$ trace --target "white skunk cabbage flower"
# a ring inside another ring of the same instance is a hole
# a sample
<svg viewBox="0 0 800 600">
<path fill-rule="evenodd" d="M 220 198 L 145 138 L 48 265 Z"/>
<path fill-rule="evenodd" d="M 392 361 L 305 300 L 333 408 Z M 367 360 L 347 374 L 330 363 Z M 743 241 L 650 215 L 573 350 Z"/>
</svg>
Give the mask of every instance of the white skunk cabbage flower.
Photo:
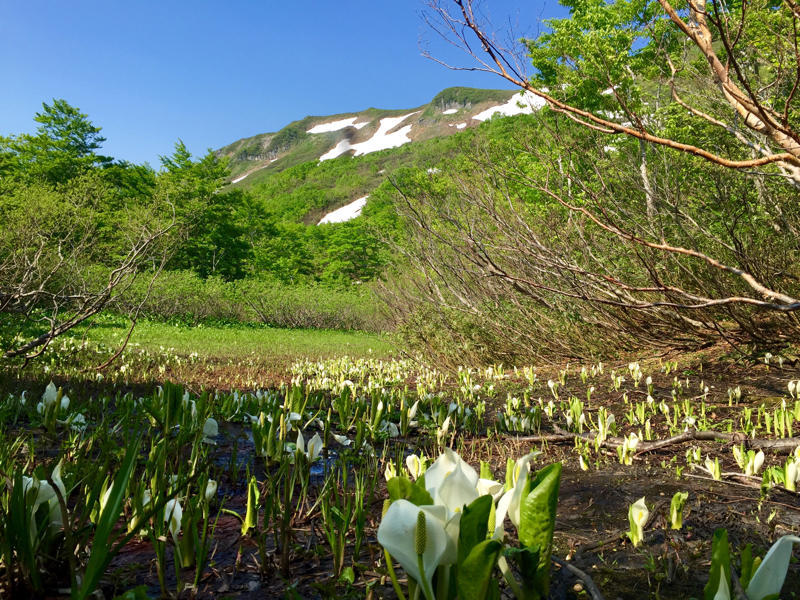
<svg viewBox="0 0 800 600">
<path fill-rule="evenodd" d="M 704 463 L 706 469 L 712 477 L 713 479 L 718 481 L 721 480 L 721 470 L 718 458 L 716 458 L 713 460 L 707 456 Z"/>
<path fill-rule="evenodd" d="M 345 447 L 346 447 L 352 444 L 352 440 L 351 440 L 344 435 L 333 434 L 333 438 L 334 438 L 336 442 Z"/>
<path fill-rule="evenodd" d="M 204 493 L 204 497 L 207 502 L 209 502 L 216 497 L 217 493 L 218 485 L 217 480 L 209 479 L 207 483 L 206 488 Z"/>
<path fill-rule="evenodd" d="M 448 549 L 448 538 L 443 521 L 431 514 L 436 507 L 426 506 L 419 507 L 404 499 L 399 499 L 392 503 L 381 521 L 377 535 L 379 543 L 397 560 L 409 576 L 429 589 L 436 569 L 442 562 Z M 418 557 L 421 554 L 425 578 L 424 584 L 418 565 Z M 418 536 L 418 522 L 424 518 L 424 536 Z M 419 555 L 417 550 L 423 550 Z"/>
<path fill-rule="evenodd" d="M 209 417 L 204 424 L 203 429 L 203 443 L 210 444 L 216 444 L 214 439 L 219 435 L 219 430 L 217 421 L 213 418 Z"/>
<path fill-rule="evenodd" d="M 495 530 L 492 536 L 495 539 L 502 539 L 504 532 L 504 522 L 507 515 L 518 529 L 521 520 L 520 511 L 523 490 L 530 471 L 530 462 L 540 454 L 539 450 L 534 450 L 516 461 L 511 472 L 511 488 L 506 491 L 499 500 L 496 507 L 495 522 Z"/>
<path fill-rule="evenodd" d="M 38 403 L 36 409 L 39 414 L 43 414 L 49 407 L 57 402 L 58 398 L 58 390 L 51 380 L 42 396 L 42 400 Z M 67 395 L 63 394 L 61 398 L 60 407 L 62 411 L 67 411 L 71 401 Z"/>
<path fill-rule="evenodd" d="M 319 456 L 321 452 L 323 444 L 318 432 L 309 441 L 307 448 L 301 431 L 298 428 L 298 434 L 296 444 L 296 450 L 306 455 L 310 463 L 314 462 Z"/>
<path fill-rule="evenodd" d="M 504 494 L 504 487 L 502 483 L 487 479 L 479 478 L 476 487 L 479 496 L 487 495 L 491 495 L 496 503 Z"/>
<path fill-rule="evenodd" d="M 756 475 L 759 471 L 763 465 L 765 458 L 764 452 L 760 449 L 759 452 L 753 455 L 749 453 L 748 460 L 745 470 L 745 475 Z"/>
<path fill-rule="evenodd" d="M 419 478 L 419 476 L 426 472 L 427 462 L 424 456 L 419 456 L 412 454 L 406 458 L 406 466 L 411 477 L 415 480 Z"/>
<path fill-rule="evenodd" d="M 49 405 L 53 403 L 57 400 L 57 389 L 52 380 L 46 387 L 41 399 L 45 405 Z"/>
<path fill-rule="evenodd" d="M 316 433 L 311 439 L 308 444 L 308 449 L 306 454 L 310 462 L 314 462 L 320 455 L 322 450 L 323 444 L 322 440 L 318 433 Z"/>
<path fill-rule="evenodd" d="M 407 417 L 409 421 L 415 418 L 418 409 L 419 401 L 418 399 L 412 406 L 409 410 L 407 414 Z"/>
<path fill-rule="evenodd" d="M 27 496 L 29 489 L 37 490 L 34 498 L 33 513 L 35 513 L 42 504 L 47 503 L 49 508 L 49 520 L 50 526 L 59 527 L 63 526 L 62 519 L 62 515 L 58 498 L 54 489 L 48 481 L 25 476 L 22 477 L 23 487 L 23 494 Z M 53 470 L 51 478 L 66 502 L 67 495 L 65 487 L 61 477 L 62 459 Z M 35 524 L 32 520 L 31 525 L 31 534 L 35 535 Z"/>
<path fill-rule="evenodd" d="M 388 481 L 397 476 L 396 468 L 392 460 L 388 460 L 384 473 L 385 480 Z"/>
<path fill-rule="evenodd" d="M 768 597 L 778 597 L 783 586 L 791 557 L 793 544 L 800 543 L 800 537 L 789 535 L 785 535 L 776 541 L 769 550 L 751 579 L 746 590 L 747 597 L 751 600 L 762 600 Z"/>
<path fill-rule="evenodd" d="M 183 510 L 177 499 L 171 499 L 165 504 L 164 520 L 169 524 L 168 529 L 176 544 L 178 543 L 178 534 L 181 528 Z"/>
<path fill-rule="evenodd" d="M 496 535 L 498 531 L 502 532 L 503 523 L 507 513 L 515 527 L 519 527 L 521 518 L 520 513 L 520 506 L 522 499 L 522 495 L 530 470 L 530 462 L 541 452 L 535 451 L 517 460 L 512 471 L 512 483 L 513 487 L 506 492 L 499 501 L 497 506 L 496 523 Z"/>
<path fill-rule="evenodd" d="M 79 413 L 74 415 L 67 421 L 72 429 L 76 431 L 81 431 L 85 430 L 86 426 L 86 421 L 85 416 L 81 413 Z"/>
<path fill-rule="evenodd" d="M 468 484 L 477 495 L 476 486 L 479 478 L 478 473 L 455 452 L 446 447 L 443 452 L 425 473 L 425 488 L 431 495 L 435 504 L 446 505 L 441 496 L 441 489 L 447 479 L 457 471 L 460 476 L 453 482 L 460 485 Z"/>
<path fill-rule="evenodd" d="M 645 503 L 645 497 L 643 497 L 630 506 L 628 514 L 630 527 L 629 536 L 635 548 L 639 545 L 643 539 L 644 527 L 648 520 L 650 512 Z"/>
</svg>

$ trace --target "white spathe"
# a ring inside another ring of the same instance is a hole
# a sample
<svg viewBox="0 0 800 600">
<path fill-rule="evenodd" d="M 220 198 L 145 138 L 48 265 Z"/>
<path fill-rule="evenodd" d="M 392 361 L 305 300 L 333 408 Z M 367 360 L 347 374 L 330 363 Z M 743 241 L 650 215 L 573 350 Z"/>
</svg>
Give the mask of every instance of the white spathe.
<svg viewBox="0 0 800 600">
<path fill-rule="evenodd" d="M 775 542 L 769 550 L 751 579 L 746 590 L 747 597 L 756 600 L 763 600 L 764 598 L 777 596 L 783 586 L 791 557 L 793 544 L 800 543 L 800 537 L 789 535 L 785 535 Z"/>
<path fill-rule="evenodd" d="M 544 106 L 545 101 L 537 96 L 529 92 L 525 92 L 523 95 L 515 94 L 504 104 L 497 106 L 491 107 L 473 116 L 472 118 L 479 121 L 484 121 L 498 113 L 504 116 L 511 116 L 521 114 L 530 114 Z"/>
<path fill-rule="evenodd" d="M 307 133 L 316 134 L 331 132 L 340 130 L 351 126 L 359 129 L 367 125 L 369 122 L 355 123 L 358 118 L 358 116 L 316 125 L 307 131 Z"/>
<path fill-rule="evenodd" d="M 445 531 L 445 525 L 440 518 L 444 515 L 437 514 L 434 506 L 416 506 L 403 498 L 392 503 L 382 520 L 377 533 L 378 541 L 403 568 L 409 576 L 420 582 L 422 578 L 418 565 L 415 540 L 418 516 L 421 511 L 425 516 L 425 545 L 422 561 L 426 579 L 429 587 L 438 565 L 442 563 L 448 548 L 448 535 Z"/>
<path fill-rule="evenodd" d="M 331 223 L 342 223 L 354 219 L 360 215 L 366 203 L 368 196 L 356 199 L 356 200 L 325 215 L 318 223 L 320 225 Z"/>
</svg>

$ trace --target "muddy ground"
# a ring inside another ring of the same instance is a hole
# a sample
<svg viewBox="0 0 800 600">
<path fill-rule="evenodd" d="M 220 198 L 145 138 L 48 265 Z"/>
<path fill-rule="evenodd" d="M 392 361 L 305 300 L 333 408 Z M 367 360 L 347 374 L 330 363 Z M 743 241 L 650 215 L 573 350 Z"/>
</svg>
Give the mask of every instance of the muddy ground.
<svg viewBox="0 0 800 600">
<path fill-rule="evenodd" d="M 541 466 L 560 459 L 564 463 L 553 553 L 589 575 L 607 600 L 702 598 L 709 571 L 713 530 L 727 528 L 736 567 L 739 551 L 749 542 L 760 556 L 780 535 L 800 533 L 800 495 L 779 488 L 763 489 L 758 481 L 742 478 L 715 482 L 704 472 L 686 466 L 685 452 L 691 446 L 721 458 L 724 472 L 736 470 L 729 444 L 718 442 L 684 443 L 636 456 L 633 466 L 621 466 L 613 449 L 604 450 L 588 472 L 580 469 L 573 442 L 538 443 L 525 436 L 488 433 L 456 440 L 455 447 L 470 464 L 488 460 L 498 481 L 504 478 L 506 457 L 517 458 L 533 448 L 544 450 L 537 464 Z M 317 509 L 294 520 L 289 572 L 281 573 L 271 535 L 263 555 L 251 539 L 240 536 L 240 523 L 234 516 L 222 515 L 216 524 L 211 562 L 194 594 L 201 598 L 394 598 L 394 593 L 386 575 L 382 551 L 375 538 L 385 493 L 383 477 L 371 501 L 366 543 L 360 557 L 349 556 L 345 564 L 353 566 L 354 581 L 333 580 L 330 553 L 320 526 L 321 515 Z M 709 352 L 682 363 L 678 375 L 709 386 L 708 409 L 718 421 L 735 415 L 744 408 L 764 402 L 772 405 L 787 397 L 786 382 L 800 378 L 800 363 L 789 357 L 781 369 L 753 360 L 734 361 Z M 160 593 L 151 544 L 136 540 L 127 545 L 113 563 L 103 586 L 108 598 L 139 585 L 153 598 Z M 216 452 L 218 464 L 227 464 L 235 447 L 239 465 L 263 473 L 263 463 L 253 459 L 252 446 L 243 427 L 227 426 Z M 628 505 L 645 495 L 651 514 L 644 543 L 635 549 L 626 538 Z M 590 598 L 585 585 L 569 570 L 553 565 L 551 599 Z M 244 514 L 247 490 L 220 477 L 219 497 L 225 508 Z M 619 416 L 625 410 L 621 393 L 603 385 L 592 395 L 591 410 L 603 405 Z M 671 497 L 678 491 L 689 492 L 681 531 L 668 530 L 667 518 Z M 781 598 L 800 598 L 800 567 L 793 561 Z M 673 375 L 654 375 L 655 400 L 667 399 Z M 561 394 L 585 395 L 585 387 L 573 373 Z M 744 393 L 739 406 L 728 407 L 727 389 L 740 385 Z M 786 452 L 768 454 L 767 463 L 777 464 L 785 459 Z M 393 442 L 414 449 L 421 439 L 412 438 Z M 180 575 L 187 582 L 194 576 L 189 569 Z M 503 385 L 513 390 L 522 383 L 511 381 Z M 656 440 L 669 434 L 655 429 Z M 177 582 L 172 578 L 167 586 L 174 590 Z M 539 377 L 546 381 L 549 372 L 543 370 Z M 681 477 L 675 475 L 678 466 L 684 467 Z M 175 574 L 169 557 L 168 573 Z"/>
</svg>

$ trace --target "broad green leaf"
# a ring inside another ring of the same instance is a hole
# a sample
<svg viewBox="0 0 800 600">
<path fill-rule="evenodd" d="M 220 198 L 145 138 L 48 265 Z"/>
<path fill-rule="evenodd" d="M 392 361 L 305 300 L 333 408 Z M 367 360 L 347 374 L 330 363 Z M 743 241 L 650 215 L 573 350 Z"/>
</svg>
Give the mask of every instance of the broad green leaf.
<svg viewBox="0 0 800 600">
<path fill-rule="evenodd" d="M 504 553 L 506 557 L 516 563 L 523 582 L 523 589 L 533 591 L 536 580 L 536 574 L 539 568 L 539 552 L 538 548 L 517 548 L 507 547 Z"/>
<path fill-rule="evenodd" d="M 758 567 L 760 563 L 760 559 L 754 560 L 752 553 L 752 544 L 747 544 L 741 552 L 740 555 L 740 563 L 741 563 L 739 579 L 742 587 L 746 589 L 755 571 Z"/>
<path fill-rule="evenodd" d="M 458 563 L 460 566 L 476 545 L 486 540 L 487 536 L 489 518 L 493 504 L 493 498 L 489 495 L 479 497 L 468 506 L 464 507 L 460 521 L 459 537 L 458 542 Z"/>
<path fill-rule="evenodd" d="M 5 557 L 13 559 L 14 550 L 16 550 L 17 558 L 29 572 L 31 583 L 35 590 L 41 590 L 41 580 L 39 571 L 36 564 L 36 557 L 33 542 L 31 538 L 33 524 L 32 520 L 36 517 L 30 510 L 24 491 L 22 471 L 17 471 L 14 475 L 14 481 L 9 506 L 9 517 L 4 524 L 0 524 L 5 528 L 8 547 L 5 551 L 11 556 Z"/>
<path fill-rule="evenodd" d="M 519 539 L 522 544 L 531 549 L 539 548 L 539 567 L 536 572 L 534 587 L 541 595 L 546 596 L 549 585 L 549 567 L 561 474 L 562 467 L 561 463 L 555 463 L 540 470 L 532 480 L 529 478 L 523 491 L 523 498 L 520 508 L 520 516 Z"/>
<path fill-rule="evenodd" d="M 433 504 L 433 500 L 429 492 L 424 489 L 424 479 L 420 478 L 417 483 L 413 483 L 405 477 L 398 476 L 390 479 L 387 483 L 387 490 L 390 498 L 393 502 L 400 499 L 405 499 L 418 506 Z M 421 480 L 423 485 L 418 485 Z"/>
<path fill-rule="evenodd" d="M 717 529 L 714 533 L 712 545 L 712 560 L 709 580 L 704 589 L 704 600 L 730 600 L 730 552 L 727 533 L 726 529 Z"/>
<path fill-rule="evenodd" d="M 487 596 L 492 578 L 492 574 L 503 547 L 502 543 L 495 540 L 484 540 L 473 547 L 469 553 L 459 565 L 456 581 L 460 600 L 484 600 Z"/>
</svg>

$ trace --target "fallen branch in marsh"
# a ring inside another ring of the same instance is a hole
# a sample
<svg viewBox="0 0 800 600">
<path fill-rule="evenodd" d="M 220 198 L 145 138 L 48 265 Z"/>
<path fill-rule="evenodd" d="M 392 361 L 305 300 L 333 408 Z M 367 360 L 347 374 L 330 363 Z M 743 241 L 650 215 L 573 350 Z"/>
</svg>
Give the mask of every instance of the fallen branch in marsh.
<svg viewBox="0 0 800 600">
<path fill-rule="evenodd" d="M 704 430 L 702 431 L 689 431 L 666 439 L 649 442 L 645 441 L 640 441 L 634 457 L 670 446 L 691 441 L 724 441 L 730 443 L 743 444 L 750 449 L 754 449 L 780 451 L 793 450 L 800 445 L 800 437 L 776 439 L 757 438 L 753 439 L 742 433 L 729 433 Z M 545 442 L 550 443 L 573 442 L 576 437 L 586 441 L 594 442 L 597 436 L 596 432 L 580 433 L 568 432 L 556 426 L 554 434 L 546 434 L 517 437 L 512 438 L 518 442 Z M 601 447 L 617 448 L 623 446 L 626 438 L 616 437 L 608 437 L 600 443 Z"/>
</svg>

